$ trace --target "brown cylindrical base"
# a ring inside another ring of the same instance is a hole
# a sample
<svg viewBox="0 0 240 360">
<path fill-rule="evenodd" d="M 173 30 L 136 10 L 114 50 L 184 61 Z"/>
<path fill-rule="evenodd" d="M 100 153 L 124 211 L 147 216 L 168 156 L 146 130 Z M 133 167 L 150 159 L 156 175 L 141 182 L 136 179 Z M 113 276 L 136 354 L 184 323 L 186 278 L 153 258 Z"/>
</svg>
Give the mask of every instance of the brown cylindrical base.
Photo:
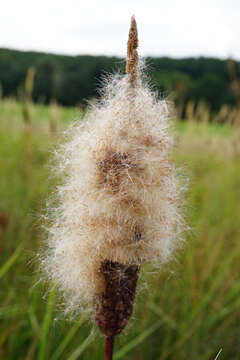
<svg viewBox="0 0 240 360">
<path fill-rule="evenodd" d="M 107 260 L 101 265 L 100 272 L 104 278 L 105 286 L 105 291 L 97 296 L 95 300 L 95 317 L 96 323 L 102 333 L 108 338 L 114 337 L 120 333 L 126 325 L 132 313 L 139 270 L 139 265 L 125 265 Z"/>
<path fill-rule="evenodd" d="M 106 337 L 105 340 L 104 358 L 104 360 L 112 360 L 113 356 L 114 340 L 114 336 L 110 337 Z"/>
</svg>

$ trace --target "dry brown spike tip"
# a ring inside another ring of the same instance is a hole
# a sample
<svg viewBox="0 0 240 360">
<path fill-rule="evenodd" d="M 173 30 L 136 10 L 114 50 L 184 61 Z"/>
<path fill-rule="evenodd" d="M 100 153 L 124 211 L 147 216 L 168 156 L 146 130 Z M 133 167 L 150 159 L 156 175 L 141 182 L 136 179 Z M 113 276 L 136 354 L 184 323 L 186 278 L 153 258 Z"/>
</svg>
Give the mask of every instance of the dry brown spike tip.
<svg viewBox="0 0 240 360">
<path fill-rule="evenodd" d="M 131 21 L 127 46 L 127 54 L 126 69 L 126 73 L 129 74 L 130 80 L 130 82 L 132 86 L 136 86 L 137 77 L 138 69 L 138 61 L 139 59 L 137 50 L 138 46 L 138 37 L 137 26 L 136 21 L 134 16 L 132 16 Z"/>
</svg>

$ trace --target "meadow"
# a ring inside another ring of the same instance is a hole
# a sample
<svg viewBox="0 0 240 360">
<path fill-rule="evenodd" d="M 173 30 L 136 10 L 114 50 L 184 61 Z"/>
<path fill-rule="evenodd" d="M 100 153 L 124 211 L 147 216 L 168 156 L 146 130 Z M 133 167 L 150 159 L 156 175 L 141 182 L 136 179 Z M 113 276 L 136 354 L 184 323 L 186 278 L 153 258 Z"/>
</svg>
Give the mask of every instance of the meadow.
<svg viewBox="0 0 240 360">
<path fill-rule="evenodd" d="M 189 179 L 189 189 L 187 195 L 186 219 L 191 228 L 187 235 L 186 243 L 173 262 L 159 271 L 146 265 L 143 271 L 133 318 L 122 335 L 117 338 L 114 359 L 182 360 L 186 359 L 209 360 L 236 360 L 240 358 L 240 217 L 240 129 L 235 126 L 190 120 L 186 122 L 176 122 L 177 140 L 175 160 Z M 40 281 L 38 257 L 44 238 L 41 216 L 44 212 L 46 198 L 51 195 L 56 180 L 50 176 L 49 159 L 67 124 L 75 120 L 81 122 L 82 112 L 76 108 L 64 108 L 53 104 L 49 106 L 20 103 L 10 99 L 0 101 L 0 282 L 1 286 L 0 301 L 0 358 L 4 360 L 51 360 L 102 359 L 103 338 L 86 314 L 74 319 L 64 317 L 54 289 L 47 293 L 45 281 Z"/>
</svg>

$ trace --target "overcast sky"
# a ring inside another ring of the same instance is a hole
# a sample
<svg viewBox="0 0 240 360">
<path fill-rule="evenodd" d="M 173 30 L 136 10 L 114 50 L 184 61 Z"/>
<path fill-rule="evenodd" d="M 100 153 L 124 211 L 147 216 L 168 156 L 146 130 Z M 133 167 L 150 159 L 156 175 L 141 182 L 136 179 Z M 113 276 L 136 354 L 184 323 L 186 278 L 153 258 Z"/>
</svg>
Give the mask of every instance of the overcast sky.
<svg viewBox="0 0 240 360">
<path fill-rule="evenodd" d="M 128 29 L 131 15 L 135 14 L 138 25 L 140 46 L 139 51 L 142 56 L 150 55 L 179 57 L 204 55 L 225 58 L 230 56 L 240 60 L 240 0 L 124 0 L 38 0 L 0 0 L 0 47 L 5 47 L 26 50 L 34 50 L 66 54 L 74 54 L 114 55 L 125 56 Z"/>
</svg>

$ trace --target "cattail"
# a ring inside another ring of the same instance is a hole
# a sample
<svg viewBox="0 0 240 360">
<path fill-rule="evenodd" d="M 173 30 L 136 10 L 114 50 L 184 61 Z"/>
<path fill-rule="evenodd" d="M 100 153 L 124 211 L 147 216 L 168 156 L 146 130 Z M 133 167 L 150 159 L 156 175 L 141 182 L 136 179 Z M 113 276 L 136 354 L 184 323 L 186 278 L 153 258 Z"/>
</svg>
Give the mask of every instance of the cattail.
<svg viewBox="0 0 240 360">
<path fill-rule="evenodd" d="M 47 252 L 42 263 L 49 276 L 63 293 L 68 311 L 80 312 L 85 304 L 91 310 L 99 328 L 106 337 L 105 359 L 111 359 L 114 336 L 118 335 L 126 325 L 132 313 L 138 277 L 141 263 L 150 261 L 161 265 L 169 260 L 182 239 L 183 222 L 179 208 L 180 202 L 180 187 L 175 167 L 171 159 L 173 140 L 169 127 L 170 116 L 168 102 L 159 100 L 144 81 L 142 75 L 143 68 L 139 62 L 137 50 L 138 42 L 136 22 L 132 16 L 128 45 L 126 75 L 112 75 L 107 81 L 99 104 L 95 104 L 86 114 L 84 120 L 68 130 L 68 138 L 57 154 L 58 169 L 63 179 L 57 190 L 58 205 L 52 210 Z"/>
</svg>

